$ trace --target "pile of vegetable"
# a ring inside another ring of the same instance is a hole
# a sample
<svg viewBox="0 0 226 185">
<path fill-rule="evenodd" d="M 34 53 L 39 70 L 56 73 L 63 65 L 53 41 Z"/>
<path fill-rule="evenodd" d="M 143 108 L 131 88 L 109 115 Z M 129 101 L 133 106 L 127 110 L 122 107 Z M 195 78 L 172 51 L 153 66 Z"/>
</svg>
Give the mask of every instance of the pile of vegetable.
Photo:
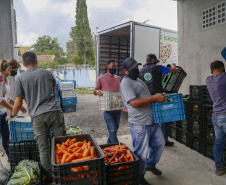
<svg viewBox="0 0 226 185">
<path fill-rule="evenodd" d="M 66 130 L 66 135 L 75 135 L 83 133 L 82 132 L 81 128 L 76 126 L 69 125 Z"/>
<path fill-rule="evenodd" d="M 14 167 L 14 170 L 7 185 L 26 185 L 33 184 L 37 183 L 39 178 L 40 172 L 40 170 L 38 162 L 31 160 L 26 159 L 21 161 L 20 161 L 17 166 Z"/>
<path fill-rule="evenodd" d="M 75 162 L 79 162 L 97 158 L 97 155 L 94 146 L 91 146 L 91 141 L 88 142 L 85 140 L 81 142 L 76 142 L 76 138 L 72 138 L 74 139 L 67 139 L 67 141 L 62 143 L 63 144 L 56 144 L 55 149 L 55 163 L 58 164 L 71 163 Z M 70 170 L 73 172 L 81 171 L 90 169 L 89 168 L 88 166 L 82 166 L 80 167 L 75 167 Z"/>
<path fill-rule="evenodd" d="M 102 150 L 105 155 L 105 160 L 106 164 L 114 164 L 121 163 L 125 162 L 134 161 L 134 158 L 132 153 L 128 148 L 127 150 L 127 146 L 123 145 L 122 146 L 119 142 L 119 145 L 110 146 L 103 149 Z M 127 166 L 121 166 L 117 169 L 119 170 L 124 169 L 129 167 Z"/>
</svg>

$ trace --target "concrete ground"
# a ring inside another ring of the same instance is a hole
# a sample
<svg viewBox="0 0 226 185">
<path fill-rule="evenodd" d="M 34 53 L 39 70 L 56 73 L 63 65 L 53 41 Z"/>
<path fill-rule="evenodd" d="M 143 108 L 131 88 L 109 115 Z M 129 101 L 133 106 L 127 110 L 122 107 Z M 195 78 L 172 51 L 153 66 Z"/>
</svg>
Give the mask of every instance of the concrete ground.
<svg viewBox="0 0 226 185">
<path fill-rule="evenodd" d="M 164 151 L 160 161 L 157 165 L 157 168 L 163 172 L 162 176 L 154 176 L 151 172 L 147 172 L 145 176 L 148 182 L 154 185 L 226 185 L 226 174 L 220 177 L 216 176 L 214 173 L 215 169 L 213 161 L 179 143 L 175 141 L 175 145 L 172 147 L 166 147 Z M 85 94 L 79 94 L 78 97 L 77 111 L 72 113 L 64 113 L 66 125 L 75 125 L 81 127 L 84 133 L 89 133 L 93 134 L 99 144 L 105 144 L 107 140 L 107 128 L 102 115 L 101 111 L 99 110 L 97 102 L 98 98 L 93 95 Z M 118 135 L 119 141 L 125 143 L 128 147 L 132 149 L 132 143 L 127 120 L 127 113 L 123 112 L 121 118 L 120 126 L 119 128 Z M 0 144 L 0 159 L 5 167 L 9 169 L 10 167 L 6 157 L 3 153 L 4 151 Z"/>
</svg>

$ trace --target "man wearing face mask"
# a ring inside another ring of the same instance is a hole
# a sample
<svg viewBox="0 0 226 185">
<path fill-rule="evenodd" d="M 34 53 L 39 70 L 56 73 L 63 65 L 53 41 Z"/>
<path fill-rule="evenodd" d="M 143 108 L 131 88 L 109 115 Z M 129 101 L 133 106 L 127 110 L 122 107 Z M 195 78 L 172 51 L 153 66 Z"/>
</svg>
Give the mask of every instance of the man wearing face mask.
<svg viewBox="0 0 226 185">
<path fill-rule="evenodd" d="M 152 95 L 156 94 L 157 93 L 163 93 L 162 80 L 162 74 L 174 73 L 178 72 L 177 71 L 175 64 L 171 64 L 171 68 L 160 65 L 155 65 L 160 62 L 158 61 L 156 55 L 152 54 L 150 54 L 146 56 L 146 62 L 147 62 L 140 71 L 140 76 L 139 74 L 140 79 L 146 83 L 151 94 Z M 161 128 L 164 135 L 165 140 L 166 144 L 164 145 L 169 146 L 171 146 L 175 143 L 168 140 L 167 125 L 169 123 L 161 123 Z"/>
<path fill-rule="evenodd" d="M 215 134 L 215 139 L 213 153 L 214 151 L 214 157 L 216 170 L 215 173 L 218 176 L 222 176 L 220 175 L 226 174 L 226 166 L 223 165 L 222 160 L 223 148 L 225 143 L 226 133 L 226 76 L 224 63 L 221 61 L 217 60 L 213 62 L 212 62 L 210 66 L 210 68 L 212 75 L 208 77 L 207 77 L 206 81 L 207 87 L 208 90 L 213 103 L 213 109 L 212 120 L 214 128 Z"/>
<path fill-rule="evenodd" d="M 104 74 L 98 77 L 95 88 L 93 92 L 94 95 L 98 95 L 101 96 L 103 95 L 102 91 L 106 91 L 119 92 L 120 85 L 121 81 L 121 77 L 115 75 L 117 69 L 115 60 L 108 60 L 106 66 L 106 70 L 108 71 Z M 109 136 L 106 144 L 117 143 L 119 142 L 117 138 L 117 131 L 119 127 L 119 125 L 121 114 L 121 110 L 118 110 L 114 111 L 103 111 L 103 115 L 108 128 Z"/>
<path fill-rule="evenodd" d="M 161 157 L 165 144 L 164 136 L 159 125 L 154 123 L 153 116 L 152 107 L 151 102 L 163 102 L 168 99 L 162 94 L 158 93 L 153 96 L 150 93 L 147 86 L 143 81 L 139 79 L 139 72 L 138 65 L 142 65 L 132 58 L 127 58 L 122 63 L 124 70 L 125 75 L 121 83 L 120 88 L 121 95 L 124 102 L 128 110 L 128 120 L 133 144 L 134 152 L 139 158 L 139 185 L 150 185 L 144 178 L 145 172 L 145 165 L 147 170 L 156 175 L 160 175 L 163 173 L 155 167 L 159 161 Z M 147 158 L 149 152 L 149 156 L 147 160 Z"/>
</svg>

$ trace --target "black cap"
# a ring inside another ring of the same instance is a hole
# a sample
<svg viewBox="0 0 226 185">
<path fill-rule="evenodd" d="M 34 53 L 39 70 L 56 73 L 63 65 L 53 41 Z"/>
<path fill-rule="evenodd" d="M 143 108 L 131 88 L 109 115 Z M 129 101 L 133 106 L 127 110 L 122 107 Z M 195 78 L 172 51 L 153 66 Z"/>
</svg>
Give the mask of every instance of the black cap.
<svg viewBox="0 0 226 185">
<path fill-rule="evenodd" d="M 148 54 L 146 57 L 146 62 L 148 62 L 152 60 L 153 59 L 155 59 L 158 64 L 160 62 L 157 58 L 155 54 Z"/>
<path fill-rule="evenodd" d="M 137 67 L 139 65 L 143 65 L 140 63 L 136 63 L 138 62 L 134 59 L 130 57 L 128 58 L 127 58 L 123 61 L 122 66 L 124 69 L 133 69 Z"/>
</svg>

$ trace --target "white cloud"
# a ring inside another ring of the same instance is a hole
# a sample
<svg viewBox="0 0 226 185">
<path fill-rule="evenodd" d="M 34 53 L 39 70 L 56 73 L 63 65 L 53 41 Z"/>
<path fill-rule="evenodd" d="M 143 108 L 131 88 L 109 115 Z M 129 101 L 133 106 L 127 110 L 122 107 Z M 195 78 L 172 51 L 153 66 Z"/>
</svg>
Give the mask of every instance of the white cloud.
<svg viewBox="0 0 226 185">
<path fill-rule="evenodd" d="M 122 3 L 123 3 L 124 0 L 87 0 L 87 4 L 88 8 L 93 8 L 93 7 L 97 8 L 101 8 L 110 9 L 120 8 Z"/>
<path fill-rule="evenodd" d="M 34 44 L 37 40 L 40 35 L 36 33 L 33 32 L 33 33 L 26 34 L 18 33 L 18 45 L 26 46 L 30 46 Z"/>
<path fill-rule="evenodd" d="M 76 9 L 76 0 L 71 0 L 70 2 L 66 2 L 66 3 L 62 1 L 62 3 L 55 4 L 51 6 L 52 8 L 56 10 L 56 12 L 60 11 L 61 13 L 70 15 L 71 20 L 72 19 L 75 19 Z"/>
<path fill-rule="evenodd" d="M 23 4 L 24 4 L 26 8 L 29 13 L 33 13 L 34 11 L 41 10 L 39 9 L 45 8 L 49 1 L 50 0 L 23 0 Z"/>
<path fill-rule="evenodd" d="M 143 21 L 149 20 L 151 20 L 146 23 L 152 25 L 170 29 L 177 30 L 177 3 L 172 1 L 173 0 L 160 0 L 162 1 L 156 0 L 149 0 L 151 1 L 146 1 L 146 2 L 143 7 L 134 11 L 133 21 L 134 20 L 140 22 L 145 22 Z M 140 3 L 144 3 L 142 2 L 140 1 Z"/>
</svg>

